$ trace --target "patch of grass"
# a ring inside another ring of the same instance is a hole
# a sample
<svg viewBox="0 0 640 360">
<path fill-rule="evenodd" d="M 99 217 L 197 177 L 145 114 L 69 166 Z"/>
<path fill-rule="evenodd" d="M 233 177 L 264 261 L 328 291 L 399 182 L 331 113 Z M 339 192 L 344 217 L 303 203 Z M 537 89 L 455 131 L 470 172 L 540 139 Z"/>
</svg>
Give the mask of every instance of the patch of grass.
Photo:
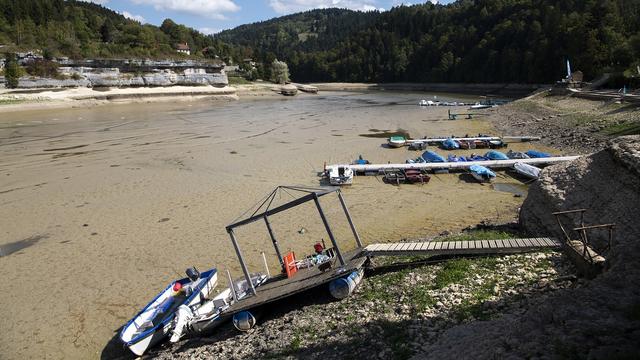
<svg viewBox="0 0 640 360">
<path fill-rule="evenodd" d="M 243 77 L 235 76 L 229 76 L 228 79 L 229 84 L 232 85 L 242 85 L 251 84 L 251 82 L 247 80 Z"/>
<path fill-rule="evenodd" d="M 482 285 L 473 292 L 470 298 L 463 300 L 461 304 L 454 309 L 454 316 L 458 321 L 462 321 L 473 316 L 475 319 L 486 320 L 490 318 L 490 313 L 483 308 L 483 303 L 493 296 L 493 289 L 496 284 L 496 281 L 491 281 Z"/>
<path fill-rule="evenodd" d="M 494 240 L 521 237 L 521 235 L 517 233 L 508 232 L 495 230 L 475 230 L 466 232 L 460 234 L 452 235 L 437 239 L 437 241 L 459 241 L 482 240 Z"/>
<path fill-rule="evenodd" d="M 294 353 L 296 352 L 300 349 L 302 341 L 301 341 L 300 337 L 296 334 L 291 341 L 288 347 L 288 349 L 290 353 Z"/>
<path fill-rule="evenodd" d="M 24 100 L 16 99 L 0 99 L 0 105 L 5 105 L 16 104 L 24 102 Z"/>
<path fill-rule="evenodd" d="M 409 337 L 405 328 L 398 325 L 389 323 L 388 326 L 384 326 L 384 338 L 387 339 L 387 342 L 392 351 L 393 355 L 393 359 L 399 360 L 403 360 L 408 359 L 413 355 L 413 351 L 408 343 Z"/>
<path fill-rule="evenodd" d="M 432 306 L 436 303 L 432 296 L 428 292 L 428 288 L 421 286 L 415 286 L 413 290 L 410 295 L 410 300 L 418 312 L 421 312 Z"/>
<path fill-rule="evenodd" d="M 433 286 L 434 289 L 441 289 L 445 287 L 450 284 L 459 283 L 463 280 L 467 278 L 470 269 L 472 264 L 472 261 L 468 259 L 455 259 L 445 263 L 441 269 L 438 272 L 434 281 Z"/>
<path fill-rule="evenodd" d="M 610 126 L 602 130 L 601 132 L 607 135 L 612 136 L 636 135 L 640 134 L 640 122 L 628 122 L 624 123 Z"/>
</svg>

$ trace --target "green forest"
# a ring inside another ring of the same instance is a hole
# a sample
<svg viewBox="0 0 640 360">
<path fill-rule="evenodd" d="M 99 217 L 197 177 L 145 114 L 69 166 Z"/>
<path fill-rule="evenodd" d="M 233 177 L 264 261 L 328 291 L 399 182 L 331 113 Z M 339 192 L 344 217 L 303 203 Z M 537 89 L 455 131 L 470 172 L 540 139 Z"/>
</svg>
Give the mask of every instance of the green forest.
<svg viewBox="0 0 640 360">
<path fill-rule="evenodd" d="M 634 74 L 640 58 L 640 1 L 618 0 L 460 0 L 448 5 L 427 4 L 397 7 L 387 12 L 358 13 L 334 10 L 318 10 L 240 27 L 220 34 L 220 38 L 229 43 L 254 48 L 261 59 L 276 57 L 288 62 L 293 80 L 299 81 L 400 82 L 495 82 L 550 83 L 564 76 L 566 59 L 570 60 L 574 69 L 582 70 L 588 80 L 604 72 L 627 71 Z"/>
<path fill-rule="evenodd" d="M 23 51 L 37 49 L 42 50 L 46 57 L 66 56 L 74 59 L 91 58 L 173 58 L 181 56 L 174 51 L 177 43 L 188 43 L 194 57 L 213 58 L 217 55 L 224 59 L 232 55 L 233 50 L 240 47 L 231 47 L 214 38 L 182 25 L 177 24 L 169 19 L 165 20 L 160 27 L 136 22 L 100 5 L 79 1 L 47 0 L 0 0 L 0 44 L 13 51 Z"/>
<path fill-rule="evenodd" d="M 171 58 L 182 57 L 173 49 L 177 43 L 188 43 L 195 58 L 219 58 L 228 63 L 250 57 L 262 64 L 270 64 L 276 59 L 287 62 L 293 81 L 404 82 L 490 82 L 551 83 L 565 76 L 565 60 L 570 60 L 574 70 L 582 70 L 588 80 L 604 72 L 635 74 L 640 61 L 640 1 L 614 0 L 460 0 L 448 5 L 423 4 L 397 7 L 385 12 L 359 12 L 337 9 L 314 10 L 238 27 L 211 37 L 168 19 L 159 26 L 138 23 L 100 5 L 78 1 L 48 0 L 0 0 L 0 44 L 13 51 L 39 49 L 47 56 L 67 56 L 73 58 Z M 268 66 L 259 66 L 258 76 L 266 75 Z"/>
</svg>

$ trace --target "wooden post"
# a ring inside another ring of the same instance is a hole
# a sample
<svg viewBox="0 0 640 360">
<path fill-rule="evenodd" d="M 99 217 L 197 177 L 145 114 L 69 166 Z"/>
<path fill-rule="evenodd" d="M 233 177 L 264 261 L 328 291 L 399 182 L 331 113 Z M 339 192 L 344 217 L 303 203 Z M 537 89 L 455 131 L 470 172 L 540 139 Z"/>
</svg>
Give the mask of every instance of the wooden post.
<svg viewBox="0 0 640 360">
<path fill-rule="evenodd" d="M 337 243 L 334 237 L 327 220 L 319 202 L 318 196 L 314 192 L 313 198 L 320 215 L 329 237 L 336 251 L 336 254 L 341 265 L 342 266 L 346 265 L 340 251 Z"/>
<path fill-rule="evenodd" d="M 348 221 L 355 238 L 358 247 L 362 248 L 362 245 L 361 240 L 353 222 L 347 207 L 340 190 L 337 191 L 338 197 L 339 199 Z"/>
<path fill-rule="evenodd" d="M 232 229 L 228 229 L 228 232 L 239 260 L 243 272 L 246 280 L 250 289 L 251 289 L 252 294 L 254 295 L 257 293 L 253 284 L 245 262 L 243 258 L 242 254 Z"/>
<path fill-rule="evenodd" d="M 276 239 L 274 234 L 270 223 L 267 216 L 265 214 L 264 218 L 268 231 L 274 247 L 280 264 L 283 265 L 283 259 L 278 243 L 277 239 Z"/>
</svg>

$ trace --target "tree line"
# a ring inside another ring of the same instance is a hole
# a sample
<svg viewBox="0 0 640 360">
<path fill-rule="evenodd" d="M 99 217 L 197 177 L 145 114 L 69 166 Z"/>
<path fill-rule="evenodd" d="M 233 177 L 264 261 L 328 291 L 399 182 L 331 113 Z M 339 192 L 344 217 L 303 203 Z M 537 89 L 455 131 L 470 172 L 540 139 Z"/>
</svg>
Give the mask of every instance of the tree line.
<svg viewBox="0 0 640 360">
<path fill-rule="evenodd" d="M 287 61 L 294 81 L 407 82 L 497 82 L 550 83 L 565 75 L 565 60 L 570 60 L 574 69 L 582 70 L 588 80 L 604 72 L 626 71 L 632 75 L 640 62 L 640 1 L 616 0 L 460 0 L 448 5 L 425 4 L 410 6 L 400 6 L 386 12 L 358 13 L 332 9 L 318 10 L 245 26 L 221 33 L 220 37 L 227 42 L 254 48 L 258 59 L 276 58 Z"/>
</svg>

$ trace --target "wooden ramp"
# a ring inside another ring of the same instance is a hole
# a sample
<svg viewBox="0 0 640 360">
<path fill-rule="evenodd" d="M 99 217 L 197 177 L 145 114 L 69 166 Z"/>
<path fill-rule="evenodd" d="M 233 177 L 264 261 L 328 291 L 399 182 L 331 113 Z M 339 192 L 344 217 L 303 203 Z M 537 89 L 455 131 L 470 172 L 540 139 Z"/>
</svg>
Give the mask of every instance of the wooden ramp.
<svg viewBox="0 0 640 360">
<path fill-rule="evenodd" d="M 530 238 L 518 239 L 514 238 L 512 239 L 488 240 L 454 241 L 409 242 L 400 243 L 373 244 L 366 246 L 364 250 L 366 255 L 371 257 L 376 256 L 412 256 L 421 255 L 425 256 L 448 255 L 487 254 L 497 254 L 526 252 L 554 248 L 558 248 L 562 245 L 558 240 L 551 238 Z"/>
</svg>

